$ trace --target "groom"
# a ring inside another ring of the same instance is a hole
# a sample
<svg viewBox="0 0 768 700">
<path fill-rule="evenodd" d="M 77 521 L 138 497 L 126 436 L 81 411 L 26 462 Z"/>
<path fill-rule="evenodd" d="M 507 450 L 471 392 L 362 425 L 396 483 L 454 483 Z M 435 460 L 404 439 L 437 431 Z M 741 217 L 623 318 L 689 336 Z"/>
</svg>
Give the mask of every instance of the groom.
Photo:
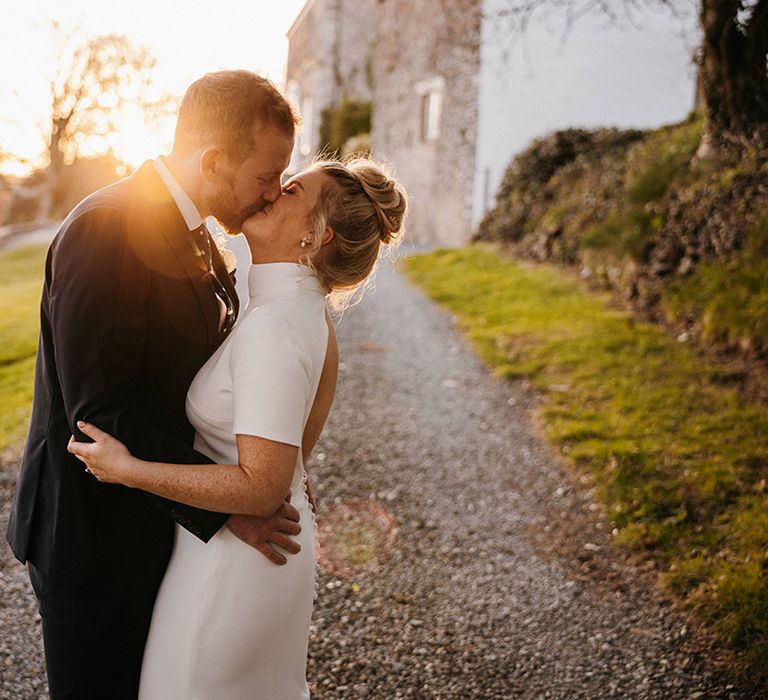
<svg viewBox="0 0 768 700">
<path fill-rule="evenodd" d="M 290 536 L 299 533 L 298 514 L 287 502 L 268 519 L 208 512 L 95 480 L 66 449 L 71 433 L 88 440 L 74 428 L 76 419 L 92 422 L 122 440 L 136 456 L 153 461 L 198 464 L 212 461 L 192 449 L 193 430 L 185 415 L 185 395 L 193 377 L 231 330 L 239 308 L 233 282 L 202 220 L 211 214 L 232 232 L 238 231 L 243 220 L 277 198 L 293 146 L 297 115 L 271 82 L 247 71 L 225 71 L 206 75 L 189 88 L 180 106 L 171 155 L 146 162 L 131 176 L 84 199 L 64 221 L 47 255 L 32 416 L 7 538 L 16 557 L 27 564 L 41 612 L 51 698 L 136 698 L 143 650 L 156 594 L 172 549 L 174 521 L 206 542 L 224 525 L 277 564 L 286 559 L 272 544 L 294 554 L 298 549 Z"/>
</svg>

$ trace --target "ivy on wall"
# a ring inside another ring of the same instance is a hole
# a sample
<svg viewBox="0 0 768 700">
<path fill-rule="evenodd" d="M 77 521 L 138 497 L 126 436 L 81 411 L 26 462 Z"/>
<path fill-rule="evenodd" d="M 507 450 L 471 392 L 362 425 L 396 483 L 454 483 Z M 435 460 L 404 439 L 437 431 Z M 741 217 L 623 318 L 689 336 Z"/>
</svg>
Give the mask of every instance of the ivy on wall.
<svg viewBox="0 0 768 700">
<path fill-rule="evenodd" d="M 324 109 L 321 114 L 320 137 L 321 150 L 330 153 L 342 153 L 344 145 L 352 137 L 369 133 L 371 126 L 371 116 L 372 106 L 370 101 L 366 102 L 344 98 L 338 106 Z"/>
</svg>

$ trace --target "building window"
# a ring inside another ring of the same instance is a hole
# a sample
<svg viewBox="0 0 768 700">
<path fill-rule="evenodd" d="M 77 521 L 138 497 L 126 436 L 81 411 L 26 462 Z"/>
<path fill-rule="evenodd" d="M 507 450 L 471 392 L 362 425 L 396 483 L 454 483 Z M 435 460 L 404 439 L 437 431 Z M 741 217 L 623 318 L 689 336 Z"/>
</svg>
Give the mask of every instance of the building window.
<svg viewBox="0 0 768 700">
<path fill-rule="evenodd" d="M 444 82 L 442 78 L 437 77 L 417 83 L 416 88 L 420 103 L 420 140 L 425 143 L 437 140 L 440 136 L 444 89 Z"/>
<path fill-rule="evenodd" d="M 442 94 L 438 92 L 434 91 L 421 96 L 421 141 L 426 142 L 436 140 L 440 134 L 440 120 L 442 108 Z"/>
</svg>

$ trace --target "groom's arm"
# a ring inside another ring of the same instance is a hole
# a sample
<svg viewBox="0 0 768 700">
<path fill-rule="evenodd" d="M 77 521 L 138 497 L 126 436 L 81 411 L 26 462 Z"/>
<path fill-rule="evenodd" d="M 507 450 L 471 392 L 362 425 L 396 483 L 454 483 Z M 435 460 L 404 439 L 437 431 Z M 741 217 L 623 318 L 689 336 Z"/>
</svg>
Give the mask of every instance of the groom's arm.
<svg viewBox="0 0 768 700">
<path fill-rule="evenodd" d="M 213 462 L 180 440 L 157 427 L 138 407 L 136 398 L 141 360 L 145 349 L 145 302 L 149 291 L 150 273 L 126 237 L 126 216 L 116 208 L 100 207 L 85 212 L 69 224 L 53 256 L 51 299 L 51 316 L 56 352 L 56 365 L 70 427 L 80 440 L 89 440 L 76 430 L 76 420 L 87 420 L 119 438 L 138 456 L 183 464 L 202 464 Z M 181 525 L 204 541 L 210 539 L 229 516 L 196 508 L 150 495 L 155 503 Z"/>
</svg>

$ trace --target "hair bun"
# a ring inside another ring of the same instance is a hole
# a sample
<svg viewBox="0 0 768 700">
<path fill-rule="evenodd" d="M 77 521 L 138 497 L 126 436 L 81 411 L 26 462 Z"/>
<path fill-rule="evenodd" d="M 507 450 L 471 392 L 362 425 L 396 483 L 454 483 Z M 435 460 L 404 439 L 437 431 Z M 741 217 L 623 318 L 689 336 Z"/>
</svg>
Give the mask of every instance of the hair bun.
<svg viewBox="0 0 768 700">
<path fill-rule="evenodd" d="M 379 237 L 382 243 L 388 244 L 399 238 L 402 232 L 403 224 L 408 207 L 406 194 L 402 188 L 381 165 L 368 159 L 360 158 L 347 163 L 347 167 L 357 178 L 366 194 L 373 202 L 380 224 L 381 229 Z"/>
</svg>

